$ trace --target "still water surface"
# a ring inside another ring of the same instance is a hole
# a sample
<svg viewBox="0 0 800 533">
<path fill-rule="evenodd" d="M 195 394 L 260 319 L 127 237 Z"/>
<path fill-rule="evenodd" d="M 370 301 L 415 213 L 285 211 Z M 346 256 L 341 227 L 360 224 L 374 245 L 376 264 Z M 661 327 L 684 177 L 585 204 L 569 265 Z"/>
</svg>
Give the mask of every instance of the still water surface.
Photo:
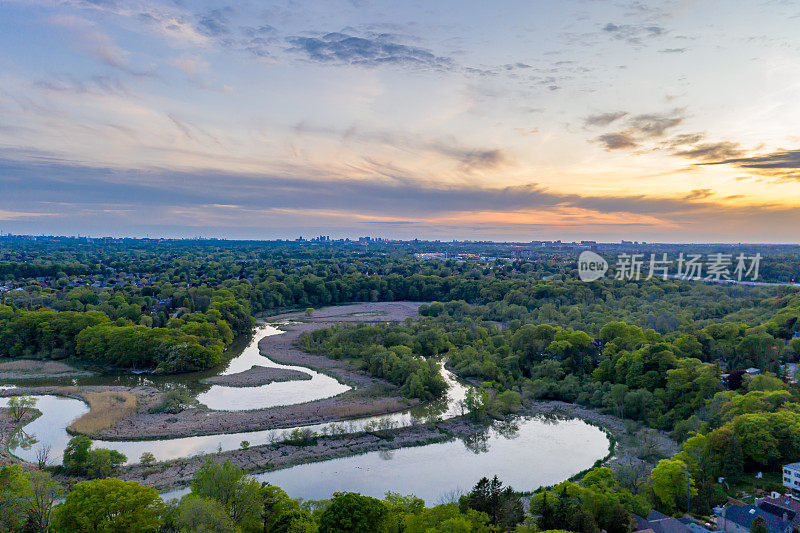
<svg viewBox="0 0 800 533">
<path fill-rule="evenodd" d="M 609 441 L 602 431 L 579 420 L 555 420 L 533 417 L 515 419 L 512 423 L 497 424 L 477 437 L 390 451 L 371 452 L 356 456 L 313 463 L 257 475 L 259 479 L 281 486 L 292 496 L 310 499 L 327 498 L 335 491 L 353 491 L 381 497 L 388 490 L 420 496 L 429 503 L 435 503 L 453 491 L 468 490 L 480 477 L 496 475 L 520 491 L 558 482 L 588 467 L 607 453 Z M 350 388 L 330 377 L 305 368 L 277 364 L 259 353 L 258 339 L 282 332 L 272 325 L 263 325 L 221 370 L 180 377 L 182 384 L 195 391 L 199 401 L 213 409 L 232 410 L 261 408 L 302 403 L 340 394 Z M 135 463 L 144 451 L 153 453 L 158 460 L 169 460 L 198 454 L 237 449 L 245 439 L 254 446 L 282 439 L 294 428 L 157 440 L 127 441 L 94 441 L 94 446 L 118 450 Z M 13 454 L 35 463 L 37 449 L 43 445 L 50 445 L 52 461 L 60 462 L 69 437 L 64 428 L 89 409 L 82 401 L 54 396 L 39 396 L 37 407 L 44 414 L 25 427 L 8 445 Z M 469 386 L 442 367 L 441 372 L 448 384 L 448 395 L 439 401 L 390 415 L 360 418 L 341 423 L 330 423 L 303 426 L 318 432 L 356 432 L 376 422 L 397 427 L 439 419 L 451 418 L 461 414 L 460 404 Z M 253 365 L 300 370 L 312 376 L 311 380 L 274 383 L 260 387 L 242 388 L 199 384 L 199 378 L 217 374 L 227 375 L 250 369 Z M 75 384 L 118 384 L 132 380 L 159 388 L 170 386 L 169 378 L 162 376 L 119 376 L 68 380 Z M 6 406 L 9 398 L 0 398 L 0 406 Z M 174 491 L 167 496 L 178 496 L 186 491 Z"/>
</svg>

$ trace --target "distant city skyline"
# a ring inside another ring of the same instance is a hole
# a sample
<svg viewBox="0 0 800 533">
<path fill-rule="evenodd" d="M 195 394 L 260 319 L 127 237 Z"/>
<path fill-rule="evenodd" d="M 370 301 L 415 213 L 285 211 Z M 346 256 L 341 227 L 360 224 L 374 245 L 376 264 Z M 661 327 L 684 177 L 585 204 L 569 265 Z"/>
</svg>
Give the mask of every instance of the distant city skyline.
<svg viewBox="0 0 800 533">
<path fill-rule="evenodd" d="M 800 38 L 796 31 L 800 5 L 791 2 L 649 1 L 368 2 L 363 0 L 297 2 L 138 0 L 0 0 L 0 230 L 7 233 L 181 238 L 197 236 L 243 239 L 376 236 L 394 239 L 529 241 L 537 240 L 598 241 L 793 243 L 800 220 L 800 100 Z"/>
</svg>

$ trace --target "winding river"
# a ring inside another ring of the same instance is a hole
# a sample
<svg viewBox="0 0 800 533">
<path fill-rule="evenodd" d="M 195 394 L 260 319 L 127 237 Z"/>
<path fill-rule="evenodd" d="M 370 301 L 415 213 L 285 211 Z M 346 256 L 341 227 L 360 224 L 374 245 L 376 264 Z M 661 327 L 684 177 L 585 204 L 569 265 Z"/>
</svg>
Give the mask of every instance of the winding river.
<svg viewBox="0 0 800 533">
<path fill-rule="evenodd" d="M 483 434 L 469 440 L 456 440 L 397 450 L 377 452 L 301 465 L 257 475 L 260 479 L 281 486 L 292 496 L 315 499 L 329 497 L 333 491 L 350 490 L 381 497 L 387 490 L 415 494 L 433 503 L 450 492 L 469 489 L 482 475 L 496 475 L 519 490 L 532 489 L 560 481 L 588 467 L 607 454 L 609 443 L 603 431 L 580 420 L 549 420 L 538 417 L 518 417 L 510 423 L 496 424 Z M 283 333 L 273 325 L 261 325 L 250 340 L 219 374 L 226 375 L 248 370 L 252 365 L 299 370 L 310 375 L 312 379 L 273 383 L 258 387 L 205 386 L 194 389 L 200 402 L 212 409 L 225 410 L 255 409 L 303 403 L 340 394 L 350 388 L 333 378 L 304 367 L 281 365 L 260 354 L 257 342 L 265 336 Z M 135 463 L 143 452 L 152 452 L 159 461 L 240 448 L 242 441 L 256 445 L 282 440 L 295 428 L 155 440 L 129 441 L 94 441 L 94 446 L 118 450 Z M 45 395 L 37 397 L 42 416 L 30 423 L 9 442 L 10 451 L 24 460 L 35 462 L 37 449 L 43 445 L 50 445 L 52 460 L 59 462 L 70 436 L 64 428 L 89 409 L 83 402 L 74 399 Z M 441 400 L 390 415 L 359 418 L 340 423 L 326 423 L 303 427 L 321 433 L 353 433 L 375 424 L 397 427 L 438 419 L 452 418 L 461 414 L 460 401 L 464 399 L 468 386 L 443 367 L 441 372 L 448 385 L 447 396 Z M 167 386 L 164 377 L 90 378 L 91 384 L 120 384 L 121 380 L 137 379 L 139 384 Z M 10 398 L 0 398 L 0 406 L 6 406 Z M 89 380 L 69 380 L 74 385 Z M 168 496 L 180 495 L 183 491 L 175 491 Z"/>
</svg>

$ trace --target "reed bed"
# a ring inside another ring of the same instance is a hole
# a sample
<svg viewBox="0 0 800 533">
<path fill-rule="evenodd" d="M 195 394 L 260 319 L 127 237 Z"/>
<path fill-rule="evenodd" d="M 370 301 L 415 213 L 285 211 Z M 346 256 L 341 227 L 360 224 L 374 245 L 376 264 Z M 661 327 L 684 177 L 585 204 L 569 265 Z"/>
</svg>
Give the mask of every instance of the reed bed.
<svg viewBox="0 0 800 533">
<path fill-rule="evenodd" d="M 74 421 L 67 429 L 70 433 L 77 434 L 94 435 L 123 419 L 136 413 L 137 407 L 137 399 L 135 395 L 129 392 L 119 391 L 105 391 L 103 392 L 88 392 L 81 394 L 90 407 L 90 411 Z"/>
</svg>

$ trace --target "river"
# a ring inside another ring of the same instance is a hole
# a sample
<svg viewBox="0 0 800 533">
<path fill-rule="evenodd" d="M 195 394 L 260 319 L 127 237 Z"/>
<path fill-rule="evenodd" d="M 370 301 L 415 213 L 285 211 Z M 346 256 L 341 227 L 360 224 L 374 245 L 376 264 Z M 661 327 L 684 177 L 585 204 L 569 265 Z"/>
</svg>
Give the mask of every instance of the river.
<svg viewBox="0 0 800 533">
<path fill-rule="evenodd" d="M 557 482 L 587 468 L 607 454 L 609 442 L 603 431 L 580 420 L 550 420 L 539 417 L 519 417 L 510 423 L 496 424 L 482 435 L 470 440 L 454 440 L 392 451 L 372 452 L 356 456 L 301 465 L 257 475 L 260 479 L 281 486 L 292 496 L 315 499 L 329 497 L 333 491 L 350 490 L 381 497 L 387 490 L 414 494 L 433 502 L 456 490 L 467 490 L 481 477 L 496 475 L 519 490 L 530 490 Z M 215 385 L 197 388 L 197 400 L 213 409 L 251 409 L 302 403 L 339 394 L 350 388 L 334 379 L 306 368 L 278 364 L 260 354 L 257 342 L 266 335 L 281 334 L 273 325 L 262 325 L 241 351 L 218 374 L 231 374 L 249 369 L 253 365 L 295 369 L 310 374 L 312 379 L 274 383 L 260 387 L 241 388 Z M 93 446 L 119 450 L 135 463 L 143 452 L 152 452 L 159 461 L 239 448 L 243 440 L 252 446 L 282 440 L 293 428 L 284 429 L 155 440 L 129 441 L 93 441 Z M 51 396 L 38 396 L 37 408 L 44 414 L 24 428 L 9 444 L 10 451 L 24 460 L 35 462 L 37 449 L 43 445 L 51 446 L 51 459 L 59 463 L 69 438 L 65 428 L 89 409 L 79 400 Z M 360 418 L 345 422 L 303 426 L 319 433 L 354 433 L 371 424 L 398 427 L 431 420 L 452 418 L 461 414 L 461 403 L 469 386 L 442 367 L 441 372 L 448 384 L 447 396 L 441 400 L 391 415 Z M 158 385 L 167 384 L 165 377 L 139 378 Z M 0 406 L 6 406 L 9 398 L 0 398 Z M 117 385 L 123 377 L 110 377 Z M 94 377 L 93 385 L 103 381 Z M 181 495 L 181 490 L 169 495 Z"/>
</svg>

